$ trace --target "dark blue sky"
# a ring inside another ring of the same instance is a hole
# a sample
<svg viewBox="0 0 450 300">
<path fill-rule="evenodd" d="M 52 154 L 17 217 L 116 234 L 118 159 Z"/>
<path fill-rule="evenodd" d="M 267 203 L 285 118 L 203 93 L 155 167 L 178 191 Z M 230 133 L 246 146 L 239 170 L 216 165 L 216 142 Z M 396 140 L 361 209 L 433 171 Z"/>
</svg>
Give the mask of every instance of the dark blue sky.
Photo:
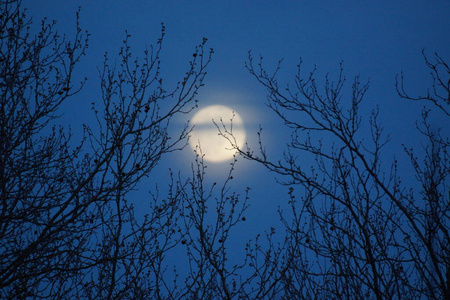
<svg viewBox="0 0 450 300">
<path fill-rule="evenodd" d="M 97 99 L 100 92 L 96 66 L 101 66 L 104 51 L 115 56 L 127 31 L 132 35 L 131 42 L 137 56 L 148 45 L 154 43 L 160 34 L 161 22 L 165 24 L 167 33 L 163 49 L 162 73 L 169 84 L 180 80 L 196 45 L 200 43 L 203 37 L 207 37 L 209 46 L 216 50 L 206 81 L 206 85 L 199 95 L 200 105 L 221 104 L 232 106 L 244 119 L 250 144 L 254 143 L 259 123 L 263 126 L 269 154 L 279 155 L 289 135 L 282 124 L 265 106 L 265 91 L 244 67 L 248 51 L 263 55 L 268 67 L 273 67 L 280 58 L 284 58 L 279 82 L 292 82 L 298 60 L 302 58 L 307 71 L 317 64 L 319 78 L 327 73 L 337 74 L 339 63 L 343 61 L 349 89 L 353 75 L 361 75 L 363 81 L 370 79 L 370 88 L 364 106 L 367 118 L 371 109 L 378 105 L 386 131 L 391 132 L 393 140 L 386 155 L 391 158 L 402 150 L 402 143 L 416 145 L 414 123 L 420 116 L 422 103 L 408 103 L 398 98 L 394 86 L 396 74 L 404 70 L 407 86 L 413 94 L 425 90 L 430 84 L 429 75 L 422 58 L 422 48 L 431 55 L 436 51 L 445 59 L 450 60 L 450 1 L 178 1 L 146 1 L 90 0 L 76 1 L 24 0 L 36 23 L 44 16 L 58 20 L 58 27 L 63 32 L 73 32 L 77 7 L 81 6 L 81 26 L 90 32 L 91 40 L 87 55 L 79 66 L 78 76 L 90 78 L 85 89 L 65 106 L 65 121 L 69 122 L 74 130 L 94 120 L 89 104 Z M 274 176 L 259 166 L 241 159 L 236 168 L 235 189 L 243 191 L 246 186 L 251 187 L 248 229 L 248 237 L 271 226 L 270 220 L 277 221 L 276 208 L 287 201 L 287 188 L 276 184 Z M 179 169 L 185 177 L 190 175 L 189 167 L 194 158 L 188 147 L 183 153 L 175 153 L 165 158 L 155 172 L 159 176 L 151 178 L 141 186 L 142 190 L 150 189 L 156 181 L 163 187 L 168 168 Z M 210 165 L 211 180 L 223 180 L 228 164 Z M 448 121 L 437 113 L 434 120 L 438 126 L 449 127 Z"/>
</svg>

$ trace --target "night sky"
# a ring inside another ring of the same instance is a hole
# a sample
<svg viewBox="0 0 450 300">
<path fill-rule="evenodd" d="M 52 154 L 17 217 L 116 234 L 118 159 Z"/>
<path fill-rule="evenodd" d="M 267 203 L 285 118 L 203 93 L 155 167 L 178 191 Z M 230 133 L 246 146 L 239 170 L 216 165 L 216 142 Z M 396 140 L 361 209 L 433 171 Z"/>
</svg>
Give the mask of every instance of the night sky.
<svg viewBox="0 0 450 300">
<path fill-rule="evenodd" d="M 208 38 L 207 46 L 213 48 L 215 53 L 203 88 L 198 97 L 200 109 L 211 104 L 227 105 L 237 111 L 243 118 L 249 147 L 256 147 L 256 133 L 260 124 L 263 129 L 263 137 L 268 153 L 275 160 L 279 160 L 290 133 L 266 106 L 266 92 L 244 67 L 250 49 L 255 57 L 262 55 L 267 68 L 273 68 L 279 59 L 284 59 L 279 76 L 280 85 L 292 83 L 298 61 L 302 59 L 306 72 L 316 66 L 319 79 L 329 72 L 331 77 L 337 75 L 342 61 L 347 81 L 345 94 L 351 96 L 351 83 L 354 75 L 360 75 L 363 82 L 370 80 L 370 87 L 365 99 L 363 117 L 369 117 L 370 111 L 378 106 L 386 133 L 391 133 L 392 141 L 385 150 L 386 164 L 395 156 L 401 158 L 399 162 L 406 182 L 414 183 L 414 178 L 409 177 L 408 160 L 402 157 L 402 145 L 420 146 L 415 124 L 425 103 L 401 101 L 395 90 L 395 75 L 404 71 L 406 88 L 414 95 L 424 92 L 431 82 L 421 53 L 423 49 L 431 56 L 435 51 L 449 62 L 450 58 L 450 1 L 143 1 L 93 0 L 75 1 L 28 0 L 23 2 L 36 24 L 45 16 L 58 21 L 57 29 L 69 35 L 75 30 L 75 12 L 81 7 L 81 27 L 91 34 L 89 50 L 77 68 L 76 80 L 88 77 L 87 84 L 81 92 L 64 104 L 61 124 L 70 124 L 75 140 L 81 137 L 81 124 L 95 124 L 90 102 L 100 101 L 100 91 L 97 67 L 101 66 L 105 51 L 113 58 L 117 53 L 127 30 L 131 37 L 130 41 L 135 55 L 140 56 L 145 47 L 156 42 L 160 35 L 161 23 L 166 27 L 166 34 L 162 54 L 162 75 L 167 86 L 173 86 L 182 78 L 196 45 L 200 44 L 203 37 Z M 234 248 L 242 247 L 246 240 L 273 227 L 280 228 L 277 209 L 286 205 L 288 188 L 277 183 L 281 179 L 255 163 L 238 157 L 232 189 L 243 193 L 246 187 L 250 187 L 250 207 L 246 215 L 247 222 L 235 232 Z M 169 167 L 183 178 L 190 176 L 194 153 L 187 147 L 181 152 L 171 153 L 163 158 L 151 177 L 143 181 L 135 195 L 135 205 L 145 211 L 148 192 L 157 184 L 163 192 L 168 184 Z M 224 180 L 228 172 L 229 162 L 216 164 L 208 163 L 208 177 L 211 182 Z M 436 112 L 433 116 L 436 126 L 450 127 L 443 115 Z M 191 115 L 173 126 L 175 133 Z"/>
</svg>

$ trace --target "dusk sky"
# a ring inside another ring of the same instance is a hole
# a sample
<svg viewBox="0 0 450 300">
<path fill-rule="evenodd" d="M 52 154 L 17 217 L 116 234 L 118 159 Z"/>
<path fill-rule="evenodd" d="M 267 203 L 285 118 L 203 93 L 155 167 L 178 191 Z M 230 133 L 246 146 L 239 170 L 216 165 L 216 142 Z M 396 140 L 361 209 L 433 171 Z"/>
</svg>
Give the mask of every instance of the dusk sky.
<svg viewBox="0 0 450 300">
<path fill-rule="evenodd" d="M 213 60 L 209 67 L 204 87 L 198 97 L 200 109 L 213 104 L 229 106 L 242 117 L 249 147 L 256 147 L 257 130 L 261 124 L 268 153 L 275 160 L 281 159 L 282 152 L 289 138 L 289 133 L 282 123 L 266 106 L 266 91 L 244 67 L 250 49 L 255 57 L 263 55 L 267 69 L 273 69 L 279 59 L 284 59 L 279 76 L 280 85 L 292 84 L 298 61 L 302 58 L 306 75 L 316 64 L 318 79 L 329 73 L 332 78 L 337 75 L 342 60 L 347 81 L 345 95 L 351 96 L 351 83 L 355 75 L 360 75 L 362 83 L 370 79 L 370 86 L 363 105 L 367 122 L 371 110 L 378 106 L 386 132 L 392 134 L 392 140 L 384 155 L 387 159 L 402 155 L 402 145 L 420 146 L 414 126 L 425 103 L 401 100 L 395 91 L 395 75 L 404 71 L 406 87 L 412 95 L 422 94 L 431 83 L 421 52 L 432 55 L 437 51 L 445 60 L 450 61 L 450 1 L 208 1 L 148 1 L 88 0 L 78 1 L 24 0 L 23 4 L 37 25 L 43 17 L 57 20 L 60 33 L 74 33 L 76 10 L 81 7 L 81 26 L 91 34 L 89 49 L 79 65 L 76 74 L 80 80 L 86 76 L 88 80 L 83 90 L 64 105 L 64 114 L 61 118 L 61 123 L 70 125 L 77 139 L 83 123 L 95 124 L 90 102 L 101 101 L 97 67 L 101 66 L 106 51 L 112 59 L 116 56 L 127 29 L 134 55 L 142 56 L 142 51 L 160 37 L 161 23 L 165 24 L 166 34 L 162 52 L 162 75 L 169 88 L 181 80 L 196 45 L 200 44 L 203 37 L 208 38 L 207 46 L 214 49 Z M 241 239 L 236 241 L 236 247 L 258 233 L 280 226 L 277 208 L 286 204 L 288 188 L 277 183 L 280 178 L 264 169 L 261 165 L 238 158 L 232 190 L 244 192 L 246 186 L 251 188 L 246 228 L 240 228 Z M 153 175 L 140 185 L 135 204 L 144 210 L 148 190 L 153 190 L 156 182 L 163 192 L 168 184 L 169 168 L 186 178 L 191 175 L 190 167 L 194 159 L 193 151 L 188 146 L 181 152 L 172 153 L 163 158 Z M 229 166 L 228 161 L 224 163 L 208 163 L 208 177 L 212 182 L 225 180 Z M 435 125 L 449 129 L 448 119 L 436 111 L 433 116 Z M 175 133 L 193 114 L 172 127 Z M 408 170 L 408 159 L 402 159 L 400 169 Z M 414 180 L 405 174 L 405 182 Z"/>
</svg>

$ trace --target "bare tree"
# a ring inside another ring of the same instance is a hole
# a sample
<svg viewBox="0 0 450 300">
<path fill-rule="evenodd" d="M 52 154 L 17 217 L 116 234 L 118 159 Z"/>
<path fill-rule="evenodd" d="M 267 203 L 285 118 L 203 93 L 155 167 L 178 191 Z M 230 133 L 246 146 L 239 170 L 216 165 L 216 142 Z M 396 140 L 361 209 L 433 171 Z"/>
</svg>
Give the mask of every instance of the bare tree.
<svg viewBox="0 0 450 300">
<path fill-rule="evenodd" d="M 223 183 L 213 182 L 207 176 L 207 167 L 203 160 L 201 149 L 197 148 L 197 157 L 192 169 L 192 179 L 184 185 L 180 185 L 183 207 L 183 224 L 181 229 L 184 233 L 181 244 L 186 247 L 189 270 L 184 286 L 180 290 L 180 299 L 274 299 L 280 292 L 282 288 L 280 271 L 287 266 L 282 265 L 280 255 L 285 244 L 279 244 L 275 237 L 275 229 L 273 228 L 263 236 L 259 235 L 240 247 L 232 246 L 234 237 L 241 231 L 246 229 L 246 212 L 249 207 L 249 187 L 242 194 L 232 190 L 232 185 L 237 159 L 232 162 L 228 175 Z"/>
<path fill-rule="evenodd" d="M 300 63 L 293 87 L 282 88 L 277 79 L 280 63 L 272 74 L 250 55 L 247 68 L 269 92 L 268 105 L 293 133 L 283 158 L 273 160 L 266 151 L 260 132 L 260 149 L 238 149 L 231 128 L 217 124 L 220 131 L 244 157 L 262 164 L 284 178 L 289 190 L 287 200 L 290 210 L 279 212 L 287 234 L 281 238 L 274 227 L 251 240 L 239 250 L 230 248 L 235 232 L 246 225 L 246 212 L 249 206 L 249 190 L 234 193 L 232 184 L 236 158 L 224 183 L 210 182 L 200 148 L 189 180 L 171 173 L 172 181 L 165 193 L 153 188 L 146 216 L 137 216 L 130 196 L 141 180 L 148 176 L 164 155 L 185 147 L 190 130 L 187 125 L 174 135 L 168 135 L 172 119 L 195 108 L 197 92 L 203 83 L 212 52 L 206 48 L 206 39 L 195 49 L 183 79 L 171 91 L 162 84 L 160 58 L 165 31 L 162 26 L 161 37 L 139 57 L 134 56 L 128 42 L 131 36 L 127 33 L 116 59 L 107 54 L 99 70 L 101 98 L 91 104 L 96 123 L 93 127 L 84 126 L 84 137 L 80 144 L 73 142 L 70 131 L 57 124 L 62 103 L 79 92 L 85 81 L 74 83 L 75 67 L 85 54 L 89 35 L 81 29 L 77 19 L 75 35 L 71 40 L 57 33 L 55 23 L 44 20 L 35 34 L 20 1 L 0 1 L 0 205 L 0 297 L 8 299 L 42 298 L 77 299 L 397 299 L 449 298 L 450 267 L 449 222 L 450 208 L 448 138 L 445 131 L 430 125 L 431 109 L 424 110 L 417 128 L 426 142 L 423 150 L 404 146 L 418 184 L 409 187 L 401 181 L 398 162 L 382 152 L 390 141 L 378 119 L 378 109 L 373 110 L 365 124 L 360 108 L 369 85 L 355 78 L 347 96 L 342 65 L 335 82 L 326 76 L 321 87 L 314 70 L 304 77 Z M 397 78 L 397 90 L 402 99 L 427 101 L 449 116 L 449 67 L 437 53 L 432 61 L 423 55 L 433 77 L 432 87 L 424 96 L 412 97 L 405 92 L 403 74 Z M 186 253 L 187 276 L 183 276 L 166 261 L 175 249 Z"/>
<path fill-rule="evenodd" d="M 107 54 L 100 70 L 102 101 L 92 105 L 99 125 L 93 128 L 85 127 L 85 138 L 79 146 L 73 148 L 70 132 L 58 125 L 58 111 L 63 102 L 77 93 L 83 85 L 73 83 L 75 67 L 85 53 L 89 35 L 80 28 L 77 15 L 76 33 L 72 40 L 60 35 L 55 28 L 55 23 L 44 20 L 36 34 L 30 29 L 33 24 L 27 16 L 20 1 L 1 1 L 0 38 L 0 87 L 1 91 L 0 122 L 0 289 L 2 298 L 13 299 L 33 298 L 148 299 L 164 290 L 169 296 L 173 288 L 166 285 L 163 279 L 165 268 L 162 262 L 166 251 L 178 243 L 181 237 L 174 221 L 180 214 L 177 202 L 180 198 L 174 184 L 164 202 L 156 192 L 148 214 L 142 221 L 135 217 L 132 202 L 126 197 L 141 179 L 149 174 L 164 154 L 183 148 L 190 128 L 186 127 L 174 137 L 167 134 L 173 116 L 190 112 L 196 105 L 195 98 L 206 74 L 205 69 L 210 61 L 212 51 L 205 50 L 206 38 L 196 49 L 184 77 L 170 93 L 166 91 L 160 76 L 160 54 L 165 29 L 156 44 L 145 51 L 142 58 L 134 57 L 128 44 L 128 34 L 120 50 L 117 62 L 110 63 Z"/>
<path fill-rule="evenodd" d="M 283 283 L 283 298 L 288 299 L 441 299 L 449 296 L 450 260 L 450 239 L 449 148 L 450 142 L 441 129 L 429 126 L 430 110 L 424 110 L 417 128 L 428 142 L 423 150 L 406 147 L 404 154 L 410 158 L 419 185 L 408 186 L 402 182 L 397 160 L 382 153 L 390 139 L 378 120 L 379 110 L 375 109 L 368 117 L 361 115 L 361 104 L 369 87 L 369 83 L 362 83 L 359 76 L 355 77 L 347 95 L 342 64 L 334 82 L 327 74 L 322 82 L 316 78 L 315 69 L 305 76 L 300 61 L 293 86 L 282 87 L 277 78 L 281 61 L 272 73 L 265 70 L 262 58 L 256 63 L 251 53 L 246 68 L 268 91 L 268 106 L 291 131 L 292 137 L 282 158 L 271 158 L 267 153 L 260 133 L 260 146 L 258 150 L 238 148 L 230 133 L 223 129 L 218 128 L 243 157 L 262 164 L 269 170 L 283 176 L 285 185 L 289 187 L 290 212 L 280 211 L 287 233 L 286 245 L 278 250 L 278 276 Z M 396 83 L 401 97 L 411 100 L 428 100 L 448 115 L 449 93 L 449 67 L 437 54 L 435 64 L 425 56 L 425 60 L 433 75 L 432 91 L 422 97 L 412 98 L 405 93 L 402 75 Z"/>
</svg>

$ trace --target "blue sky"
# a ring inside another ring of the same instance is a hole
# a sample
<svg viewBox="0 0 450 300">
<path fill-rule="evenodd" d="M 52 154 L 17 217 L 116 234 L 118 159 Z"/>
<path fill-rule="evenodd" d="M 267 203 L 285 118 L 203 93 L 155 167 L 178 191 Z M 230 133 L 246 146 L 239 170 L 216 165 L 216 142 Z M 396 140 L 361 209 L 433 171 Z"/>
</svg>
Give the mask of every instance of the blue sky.
<svg viewBox="0 0 450 300">
<path fill-rule="evenodd" d="M 368 117 L 371 109 L 379 105 L 381 118 L 386 129 L 394 137 L 387 156 L 391 157 L 401 152 L 401 143 L 417 145 L 414 123 L 419 116 L 423 103 L 408 103 L 398 97 L 395 91 L 395 75 L 404 70 L 407 86 L 412 94 L 424 91 L 430 83 L 427 70 L 422 58 L 422 48 L 431 55 L 436 51 L 449 61 L 450 1 L 182 1 L 150 1 L 86 0 L 78 1 L 24 0 L 23 4 L 28 8 L 36 23 L 44 16 L 57 20 L 61 32 L 73 32 L 77 7 L 81 5 L 81 26 L 90 32 L 91 40 L 87 55 L 79 66 L 78 75 L 89 79 L 85 89 L 65 106 L 64 122 L 70 123 L 74 131 L 94 119 L 89 104 L 97 98 L 100 92 L 96 66 L 101 66 L 104 52 L 109 52 L 113 56 L 117 53 L 127 29 L 132 36 L 131 42 L 137 56 L 148 45 L 154 43 L 159 36 L 162 21 L 167 29 L 163 51 L 162 74 L 169 84 L 180 80 L 195 47 L 204 37 L 208 38 L 208 46 L 214 48 L 215 53 L 209 69 L 205 88 L 199 93 L 200 107 L 210 104 L 232 105 L 244 119 L 250 144 L 254 143 L 258 126 L 262 124 L 269 154 L 279 155 L 289 135 L 280 122 L 264 105 L 266 93 L 244 67 L 249 49 L 256 56 L 263 55 L 268 67 L 273 67 L 279 59 L 284 58 L 279 82 L 292 82 L 298 60 L 302 58 L 307 71 L 317 64 L 319 78 L 327 73 L 336 74 L 341 60 L 350 86 L 352 77 L 359 74 L 363 81 L 370 79 L 370 88 L 364 106 Z M 276 208 L 287 201 L 287 188 L 277 184 L 274 175 L 267 172 L 259 165 L 239 159 L 233 188 L 243 191 L 246 186 L 251 187 L 248 227 L 244 239 L 269 228 L 270 220 L 277 222 Z M 194 156 L 188 147 L 185 152 L 172 154 L 164 159 L 155 171 L 156 176 L 143 183 L 142 190 L 151 189 L 157 181 L 161 187 L 168 183 L 164 179 L 168 168 L 178 169 L 186 176 L 190 175 L 189 169 Z M 224 179 L 228 163 L 209 166 L 211 180 Z M 442 115 L 435 114 L 435 124 L 444 127 L 450 125 Z"/>
</svg>

